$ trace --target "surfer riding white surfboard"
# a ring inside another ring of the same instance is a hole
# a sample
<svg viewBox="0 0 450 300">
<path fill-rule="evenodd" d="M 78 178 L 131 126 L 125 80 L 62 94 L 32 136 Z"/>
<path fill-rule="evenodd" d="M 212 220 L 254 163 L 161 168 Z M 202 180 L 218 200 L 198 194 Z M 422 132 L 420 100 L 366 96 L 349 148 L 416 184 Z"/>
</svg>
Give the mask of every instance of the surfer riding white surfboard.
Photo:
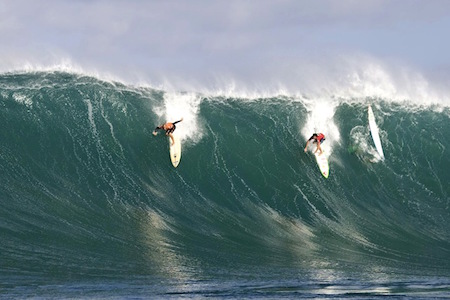
<svg viewBox="0 0 450 300">
<path fill-rule="evenodd" d="M 177 167 L 180 161 L 181 157 L 181 143 L 180 139 L 176 134 L 175 136 L 174 132 L 176 128 L 175 124 L 179 123 L 179 122 L 183 121 L 183 117 L 181 119 L 173 123 L 169 122 L 166 123 L 156 127 L 154 131 L 153 130 L 153 135 L 157 136 L 157 130 L 161 129 L 166 131 L 166 136 L 169 136 L 170 154 L 171 161 L 174 167 Z"/>
<path fill-rule="evenodd" d="M 324 152 L 324 151 L 321 147 L 321 143 L 326 140 L 325 139 L 325 135 L 322 133 L 314 133 L 308 140 L 304 149 L 305 152 L 307 152 L 309 144 L 311 141 L 316 144 L 316 150 L 313 152 L 315 156 L 317 164 L 320 170 L 322 175 L 326 178 L 328 178 L 329 174 L 329 166 L 327 157 Z M 317 152 L 320 151 L 319 153 Z"/>
</svg>

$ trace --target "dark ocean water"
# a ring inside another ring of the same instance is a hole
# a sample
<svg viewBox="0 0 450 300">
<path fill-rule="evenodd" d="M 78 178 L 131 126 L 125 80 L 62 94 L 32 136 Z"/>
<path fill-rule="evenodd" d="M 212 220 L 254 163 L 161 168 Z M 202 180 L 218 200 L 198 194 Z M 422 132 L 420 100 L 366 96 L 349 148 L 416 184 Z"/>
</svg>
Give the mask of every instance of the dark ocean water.
<svg viewBox="0 0 450 300">
<path fill-rule="evenodd" d="M 450 109 L 444 106 L 425 106 L 376 98 L 315 100 L 301 97 L 237 98 L 189 93 L 175 93 L 102 81 L 91 77 L 57 72 L 0 74 L 0 298 L 190 298 L 207 297 L 230 298 L 374 298 L 380 296 L 415 298 L 450 298 Z M 180 165 L 175 169 L 170 164 L 167 139 L 161 135 L 155 137 L 151 134 L 155 126 L 184 116 L 177 129 L 183 140 L 183 153 Z M 330 165 L 330 178 L 322 178 L 312 154 L 302 152 L 306 140 L 313 128 L 325 133 Z M 378 160 L 367 124 L 367 104 L 372 105 L 378 125 L 386 159 Z"/>
</svg>

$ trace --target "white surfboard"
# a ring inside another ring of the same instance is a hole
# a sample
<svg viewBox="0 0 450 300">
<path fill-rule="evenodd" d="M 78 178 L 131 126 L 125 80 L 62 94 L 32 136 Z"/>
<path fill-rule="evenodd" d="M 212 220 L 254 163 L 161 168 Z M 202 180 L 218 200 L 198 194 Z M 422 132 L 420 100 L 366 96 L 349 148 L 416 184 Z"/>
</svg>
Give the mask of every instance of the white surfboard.
<svg viewBox="0 0 450 300">
<path fill-rule="evenodd" d="M 176 134 L 172 134 L 174 138 L 174 143 L 172 146 L 172 141 L 170 137 L 169 138 L 170 152 L 170 156 L 172 164 L 175 167 L 177 167 L 181 159 L 181 143 L 180 139 Z"/>
<path fill-rule="evenodd" d="M 384 159 L 384 155 L 383 151 L 379 134 L 379 130 L 376 124 L 374 115 L 371 107 L 369 104 L 368 109 L 368 117 L 369 125 L 372 137 L 377 151 L 382 159 Z"/>
<path fill-rule="evenodd" d="M 324 150 L 320 156 L 319 153 L 320 153 L 319 151 L 314 154 L 316 159 L 317 164 L 319 167 L 321 174 L 326 178 L 328 178 L 329 174 L 329 166 L 325 151 Z"/>
</svg>

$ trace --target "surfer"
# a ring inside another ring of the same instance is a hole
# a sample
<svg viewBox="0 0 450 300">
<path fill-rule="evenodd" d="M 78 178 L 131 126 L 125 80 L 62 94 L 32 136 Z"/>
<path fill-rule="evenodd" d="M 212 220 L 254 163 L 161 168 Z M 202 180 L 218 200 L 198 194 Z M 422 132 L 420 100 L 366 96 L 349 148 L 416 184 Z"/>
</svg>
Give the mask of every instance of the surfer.
<svg viewBox="0 0 450 300">
<path fill-rule="evenodd" d="M 181 119 L 177 121 L 172 123 L 170 122 L 168 122 L 162 125 L 156 127 L 154 131 L 153 130 L 153 135 L 156 136 L 157 134 L 157 130 L 161 129 L 166 131 L 166 135 L 167 135 L 171 138 L 172 142 L 171 146 L 172 145 L 174 144 L 174 139 L 172 134 L 175 130 L 176 128 L 175 124 L 179 123 L 179 122 L 183 121 L 183 118 L 181 118 Z"/>
<path fill-rule="evenodd" d="M 312 141 L 317 144 L 317 147 L 315 151 L 313 152 L 315 153 L 319 150 L 320 150 L 320 154 L 319 154 L 320 156 L 323 152 L 320 145 L 325 139 L 325 135 L 322 133 L 314 133 L 308 140 L 305 147 L 304 151 L 306 152 L 310 141 Z"/>
</svg>

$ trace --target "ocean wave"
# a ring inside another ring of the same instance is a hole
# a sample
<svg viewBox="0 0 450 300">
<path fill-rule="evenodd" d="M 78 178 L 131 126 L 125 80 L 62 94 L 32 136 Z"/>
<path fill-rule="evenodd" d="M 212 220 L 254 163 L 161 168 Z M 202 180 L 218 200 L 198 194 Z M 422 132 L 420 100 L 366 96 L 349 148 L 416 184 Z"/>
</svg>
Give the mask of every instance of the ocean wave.
<svg viewBox="0 0 450 300">
<path fill-rule="evenodd" d="M 296 267 L 318 272 L 327 269 L 355 272 L 362 268 L 418 274 L 449 274 L 449 184 L 449 111 L 447 107 L 417 106 L 384 98 L 364 97 L 360 100 L 337 98 L 310 98 L 294 96 L 249 99 L 189 92 L 170 92 L 97 80 L 92 77 L 56 72 L 27 73 L 0 75 L 0 111 L 2 119 L 0 153 L 0 190 L 3 242 L 0 247 L 6 264 L 1 273 L 65 274 L 70 273 L 103 276 L 108 273 L 151 274 L 184 279 L 201 269 L 270 265 L 275 268 Z M 176 129 L 183 137 L 183 157 L 177 170 L 170 165 L 167 138 L 150 134 L 155 125 L 182 118 Z M 315 130 L 326 133 L 325 147 L 329 148 L 330 178 L 322 178 L 312 155 L 303 151 L 306 139 Z M 373 104 L 386 160 L 377 160 L 367 121 L 367 106 Z"/>
</svg>

